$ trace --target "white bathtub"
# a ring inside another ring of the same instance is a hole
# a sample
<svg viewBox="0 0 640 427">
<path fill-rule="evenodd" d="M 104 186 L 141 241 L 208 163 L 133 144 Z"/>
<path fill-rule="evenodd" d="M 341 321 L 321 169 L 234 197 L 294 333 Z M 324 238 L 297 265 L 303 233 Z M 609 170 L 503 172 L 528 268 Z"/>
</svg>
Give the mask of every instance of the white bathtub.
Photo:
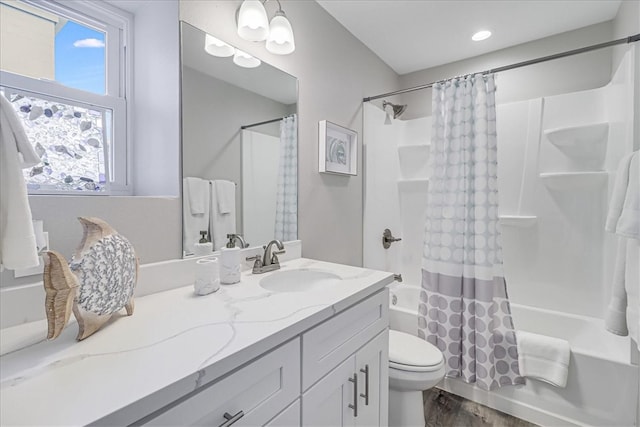
<svg viewBox="0 0 640 427">
<path fill-rule="evenodd" d="M 534 380 L 528 380 L 525 386 L 507 387 L 489 392 L 455 379 L 445 379 L 439 386 L 447 391 L 540 425 L 548 426 L 571 425 L 606 426 L 637 426 L 636 407 L 638 400 L 638 366 L 630 364 L 631 352 L 629 339 L 615 336 L 605 331 L 602 319 L 573 315 L 516 304 L 512 304 L 512 313 L 516 329 L 537 333 L 567 340 L 571 346 L 571 358 L 567 387 L 562 389 Z M 417 335 L 417 311 L 420 287 L 401 284 L 390 285 L 390 328 Z"/>
</svg>

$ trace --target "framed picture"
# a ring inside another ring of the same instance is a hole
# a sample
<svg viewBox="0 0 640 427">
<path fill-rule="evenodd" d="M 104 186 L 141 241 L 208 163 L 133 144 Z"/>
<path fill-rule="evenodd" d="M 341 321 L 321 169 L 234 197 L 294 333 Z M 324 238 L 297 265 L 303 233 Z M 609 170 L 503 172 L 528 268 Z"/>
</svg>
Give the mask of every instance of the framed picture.
<svg viewBox="0 0 640 427">
<path fill-rule="evenodd" d="M 330 122 L 325 120 L 319 121 L 319 172 L 326 173 L 349 175 L 357 175 L 357 132 Z"/>
</svg>

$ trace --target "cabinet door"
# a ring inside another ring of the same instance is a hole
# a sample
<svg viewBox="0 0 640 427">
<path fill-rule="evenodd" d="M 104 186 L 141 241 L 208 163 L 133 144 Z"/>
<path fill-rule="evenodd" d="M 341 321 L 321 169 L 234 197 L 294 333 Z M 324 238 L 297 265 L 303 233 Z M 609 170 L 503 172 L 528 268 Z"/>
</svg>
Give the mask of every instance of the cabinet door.
<svg viewBox="0 0 640 427">
<path fill-rule="evenodd" d="M 354 408 L 349 407 L 354 405 L 355 383 L 349 380 L 356 376 L 355 369 L 355 357 L 351 356 L 303 394 L 302 403 L 302 425 L 306 427 L 316 426 L 321 427 L 332 427 L 355 426 Z"/>
<path fill-rule="evenodd" d="M 388 422 L 388 330 L 385 330 L 358 351 L 355 356 L 356 360 L 356 368 L 359 376 L 358 416 L 355 420 L 357 426 L 365 427 L 378 426 L 386 426 Z"/>
</svg>

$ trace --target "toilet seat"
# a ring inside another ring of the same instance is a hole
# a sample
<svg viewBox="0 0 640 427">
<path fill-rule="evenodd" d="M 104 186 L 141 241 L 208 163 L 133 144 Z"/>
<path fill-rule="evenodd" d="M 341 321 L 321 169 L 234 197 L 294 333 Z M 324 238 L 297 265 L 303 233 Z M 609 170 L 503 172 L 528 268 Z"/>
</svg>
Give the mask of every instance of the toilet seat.
<svg viewBox="0 0 640 427">
<path fill-rule="evenodd" d="M 441 369 L 444 362 L 443 356 L 439 349 L 426 341 L 415 336 L 400 331 L 390 330 L 389 335 L 389 368 L 412 372 L 431 372 Z"/>
</svg>

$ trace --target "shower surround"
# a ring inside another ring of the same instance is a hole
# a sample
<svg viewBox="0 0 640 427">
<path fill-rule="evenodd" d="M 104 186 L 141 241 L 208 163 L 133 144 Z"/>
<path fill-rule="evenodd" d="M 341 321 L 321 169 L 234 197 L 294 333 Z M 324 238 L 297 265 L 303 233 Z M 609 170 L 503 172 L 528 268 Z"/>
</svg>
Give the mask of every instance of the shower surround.
<svg viewBox="0 0 640 427">
<path fill-rule="evenodd" d="M 532 380 L 524 387 L 508 387 L 508 392 L 488 392 L 455 380 L 446 380 L 444 386 L 448 390 L 528 420 L 542 424 L 631 425 L 635 424 L 638 383 L 637 355 L 628 338 L 611 336 L 614 346 L 603 345 L 604 312 L 608 303 L 616 247 L 614 238 L 604 231 L 605 216 L 618 162 L 627 153 L 639 147 L 633 145 L 633 52 L 631 48 L 609 84 L 601 88 L 510 103 L 500 103 L 499 78 L 497 84 L 498 182 L 505 277 L 511 302 L 518 308 L 513 314 L 515 328 L 567 339 L 572 345 L 572 372 L 566 389 L 560 389 Z M 385 114 L 375 105 L 365 103 L 364 143 L 365 155 L 364 266 L 401 273 L 407 284 L 420 286 L 423 234 L 429 173 L 427 169 L 432 117 L 404 121 L 394 120 L 392 125 L 384 125 Z M 386 227 L 403 240 L 385 251 L 380 243 L 380 235 Z M 623 405 L 606 404 L 613 393 Z M 555 325 L 540 331 L 534 329 L 536 324 Z M 429 102 L 429 93 L 425 93 L 425 102 Z"/>
</svg>

